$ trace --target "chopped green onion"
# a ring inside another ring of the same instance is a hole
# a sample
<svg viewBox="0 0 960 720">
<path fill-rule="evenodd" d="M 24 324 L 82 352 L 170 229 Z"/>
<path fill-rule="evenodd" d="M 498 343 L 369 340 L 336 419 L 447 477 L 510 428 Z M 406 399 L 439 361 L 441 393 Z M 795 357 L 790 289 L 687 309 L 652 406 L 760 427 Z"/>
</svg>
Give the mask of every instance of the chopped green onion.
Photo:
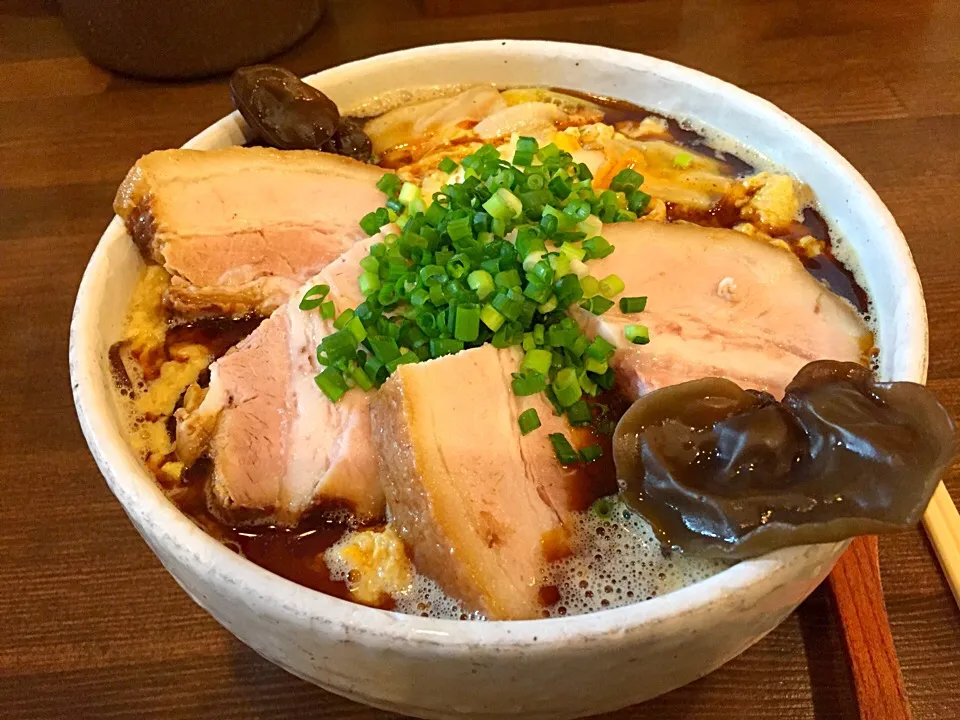
<svg viewBox="0 0 960 720">
<path fill-rule="evenodd" d="M 336 403 L 347 392 L 348 388 L 341 372 L 333 367 L 327 367 L 315 377 L 315 382 L 320 389 L 330 401 Z"/>
<path fill-rule="evenodd" d="M 396 341 L 394 339 L 386 337 L 370 337 L 367 341 L 375 356 L 385 364 L 399 357 L 400 351 Z"/>
<path fill-rule="evenodd" d="M 454 354 L 464 349 L 464 343 L 458 340 L 446 338 L 439 338 L 429 340 L 430 355 L 434 358 L 449 354 Z"/>
<path fill-rule="evenodd" d="M 354 315 L 345 325 L 344 329 L 348 330 L 360 343 L 367 338 L 367 332 L 363 324 L 360 319 Z"/>
<path fill-rule="evenodd" d="M 555 273 L 548 260 L 542 260 L 542 259 L 535 263 L 531 269 L 527 271 L 532 273 L 535 279 L 541 283 L 550 286 L 554 281 L 555 277 Z"/>
<path fill-rule="evenodd" d="M 541 323 L 537 323 L 533 329 L 533 334 L 534 340 L 537 345 L 542 345 L 545 341 L 545 326 Z"/>
<path fill-rule="evenodd" d="M 549 439 L 553 447 L 556 456 L 561 465 L 566 466 L 577 464 L 581 457 L 562 433 L 553 433 L 549 435 Z"/>
<path fill-rule="evenodd" d="M 544 214 L 541 219 L 539 225 L 540 228 L 546 237 L 550 237 L 557 232 L 559 223 L 556 216 Z"/>
<path fill-rule="evenodd" d="M 471 263 L 468 257 L 463 253 L 457 253 L 447 262 L 445 267 L 448 277 L 458 280 L 469 272 Z"/>
<path fill-rule="evenodd" d="M 386 307 L 397 303 L 400 299 L 396 291 L 396 288 L 392 285 L 387 285 L 381 287 L 377 294 L 377 301 L 382 305 Z"/>
<path fill-rule="evenodd" d="M 598 391 L 598 385 L 589 375 L 585 369 L 577 372 L 578 381 L 584 393 L 586 393 L 591 396 L 595 396 Z"/>
<path fill-rule="evenodd" d="M 370 236 L 377 234 L 382 226 L 387 224 L 390 220 L 385 213 L 381 215 L 377 212 L 370 212 L 361 219 L 359 224 L 366 234 Z"/>
<path fill-rule="evenodd" d="M 299 309 L 303 311 L 310 311 L 320 306 L 324 301 L 330 290 L 330 286 L 323 284 L 312 286 L 305 294 L 299 304 Z"/>
<path fill-rule="evenodd" d="M 573 260 L 582 261 L 586 253 L 586 251 L 580 247 L 572 243 L 564 243 L 560 249 L 561 254 L 567 256 L 572 262 Z"/>
<path fill-rule="evenodd" d="M 579 280 L 576 275 L 571 274 L 563 276 L 553 285 L 558 307 L 565 308 L 583 297 L 583 291 Z"/>
<path fill-rule="evenodd" d="M 510 320 L 517 320 L 522 309 L 523 301 L 523 296 L 521 292 L 515 288 L 506 288 L 499 291 L 493 298 L 491 302 L 492 306 L 501 314 L 506 318 Z"/>
<path fill-rule="evenodd" d="M 674 158 L 673 164 L 677 167 L 683 169 L 689 168 L 691 166 L 693 159 L 693 155 L 688 152 L 679 152 Z"/>
<path fill-rule="evenodd" d="M 469 287 L 477 293 L 479 299 L 483 301 L 493 292 L 495 287 L 494 280 L 490 273 L 485 270 L 480 269 L 470 273 L 467 278 L 467 283 Z"/>
<path fill-rule="evenodd" d="M 584 463 L 591 463 L 599 459 L 603 454 L 602 447 L 596 444 L 592 444 L 583 448 L 579 452 L 579 454 Z"/>
<path fill-rule="evenodd" d="M 614 305 L 613 301 L 607 299 L 599 295 L 596 295 L 580 303 L 579 305 L 594 315 L 598 316 L 602 315 L 610 309 Z"/>
<path fill-rule="evenodd" d="M 433 202 L 425 212 L 425 221 L 429 226 L 438 227 L 445 217 L 448 211 L 438 202 Z"/>
<path fill-rule="evenodd" d="M 521 284 L 521 279 L 519 273 L 514 267 L 509 270 L 505 270 L 498 273 L 494 278 L 495 284 L 498 288 L 502 288 L 519 287 Z"/>
<path fill-rule="evenodd" d="M 582 246 L 586 251 L 586 260 L 595 259 L 601 259 L 606 257 L 614 251 L 614 247 L 607 240 L 600 236 L 596 236 L 584 241 Z"/>
<path fill-rule="evenodd" d="M 584 297 L 591 297 L 599 293 L 599 282 L 595 277 L 588 275 L 580 279 Z"/>
<path fill-rule="evenodd" d="M 585 201 L 573 198 L 571 198 L 565 206 L 563 210 L 563 214 L 569 217 L 571 223 L 574 222 L 578 223 L 587 219 L 590 214 L 590 205 Z"/>
<path fill-rule="evenodd" d="M 631 193 L 628 198 L 628 210 L 638 215 L 641 215 L 645 213 L 651 199 L 651 196 L 643 191 L 638 190 Z"/>
<path fill-rule="evenodd" d="M 559 148 L 555 143 L 551 143 L 538 150 L 537 157 L 541 162 L 546 163 L 551 160 L 559 157 L 562 154 Z"/>
<path fill-rule="evenodd" d="M 567 420 L 572 427 L 582 427 L 590 425 L 592 421 L 592 415 L 589 407 L 585 401 L 581 398 L 574 403 L 566 410 Z"/>
<path fill-rule="evenodd" d="M 616 192 L 631 189 L 636 190 L 640 188 L 643 183 L 644 179 L 642 175 L 636 171 L 630 168 L 625 168 L 618 173 L 612 180 L 610 184 L 610 190 Z"/>
<path fill-rule="evenodd" d="M 479 327 L 481 311 L 475 306 L 460 305 L 456 309 L 454 337 L 458 340 L 466 342 L 472 342 L 478 339 L 479 333 Z"/>
<path fill-rule="evenodd" d="M 598 335 L 586 350 L 585 354 L 599 361 L 605 361 L 612 356 L 616 347 Z"/>
<path fill-rule="evenodd" d="M 399 192 L 402 182 L 400 178 L 396 174 L 388 173 L 383 176 L 376 184 L 377 189 L 378 189 L 389 197 L 395 197 Z"/>
<path fill-rule="evenodd" d="M 318 347 L 318 360 L 325 365 L 331 365 L 355 359 L 358 342 L 354 334 L 347 330 L 342 329 L 323 338 Z"/>
<path fill-rule="evenodd" d="M 543 262 L 545 251 L 537 250 L 529 253 L 523 258 L 522 269 L 526 272 L 533 272 L 537 265 Z M 546 265 L 549 269 L 549 263 L 547 260 Z"/>
<path fill-rule="evenodd" d="M 553 293 L 553 288 L 549 285 L 543 284 L 536 280 L 531 280 L 524 289 L 524 295 L 540 305 L 545 302 L 550 298 Z"/>
<path fill-rule="evenodd" d="M 571 188 L 564 178 L 558 176 L 553 178 L 548 184 L 548 188 L 555 196 L 561 200 L 565 200 L 571 194 Z"/>
<path fill-rule="evenodd" d="M 421 194 L 420 188 L 416 184 L 409 182 L 404 182 L 400 191 L 398 199 L 403 206 L 408 206 L 415 200 L 420 198 Z"/>
<path fill-rule="evenodd" d="M 523 338 L 523 334 L 522 327 L 517 323 L 505 323 L 494 335 L 491 340 L 491 344 L 498 349 L 509 347 L 520 344 Z"/>
<path fill-rule="evenodd" d="M 641 345 L 646 344 L 650 341 L 648 328 L 644 325 L 632 324 L 626 326 L 624 331 L 626 339 L 632 343 Z"/>
<path fill-rule="evenodd" d="M 556 296 L 554 293 L 548 300 L 537 307 L 537 311 L 543 314 L 547 314 L 551 312 L 556 309 L 558 305 L 558 301 Z"/>
<path fill-rule="evenodd" d="M 571 217 L 556 209 L 550 205 L 546 205 L 542 211 L 542 217 L 550 216 L 554 217 L 556 221 L 556 227 L 554 231 L 548 234 L 552 236 L 557 230 L 567 230 L 571 227 L 573 220 Z"/>
<path fill-rule="evenodd" d="M 408 211 L 410 215 L 415 215 L 419 213 L 424 213 L 426 209 L 426 205 L 422 197 L 417 197 L 410 203 L 408 207 Z"/>
<path fill-rule="evenodd" d="M 577 230 L 584 233 L 588 237 L 599 236 L 603 229 L 603 224 L 599 217 L 593 214 L 592 214 L 576 225 Z"/>
<path fill-rule="evenodd" d="M 482 206 L 485 211 L 490 214 L 493 218 L 501 220 L 508 220 L 517 216 L 522 210 L 522 203 L 515 195 L 505 188 L 499 188 Z"/>
<path fill-rule="evenodd" d="M 570 406 L 581 398 L 582 392 L 574 368 L 566 367 L 559 371 L 551 385 L 558 401 L 565 408 Z"/>
<path fill-rule="evenodd" d="M 364 297 L 368 297 L 378 292 L 381 287 L 381 281 L 377 274 L 369 271 L 363 273 L 359 279 L 359 288 Z"/>
<path fill-rule="evenodd" d="M 552 355 L 550 351 L 541 349 L 533 349 L 526 353 L 520 366 L 521 370 L 533 370 L 545 376 L 549 373 L 552 360 Z"/>
<path fill-rule="evenodd" d="M 542 426 L 537 411 L 533 408 L 527 408 L 529 409 L 522 411 L 518 417 L 518 424 L 522 435 L 526 435 L 538 428 Z"/>
<path fill-rule="evenodd" d="M 586 263 L 609 256 L 614 249 L 601 235 L 603 223 L 631 220 L 646 211 L 650 197 L 640 190 L 644 178 L 634 169 L 618 172 L 609 190 L 594 191 L 590 169 L 553 144 L 540 148 L 534 138 L 518 138 L 513 163 L 503 161 L 494 145 L 486 144 L 458 164 L 446 156 L 437 165 L 450 176 L 463 167 L 464 180 L 444 185 L 428 199 L 414 183 L 405 183 L 392 173 L 383 176 L 377 186 L 387 196 L 385 206 L 365 216 L 360 226 L 372 236 L 392 221 L 402 229 L 375 242 L 360 263 L 358 283 L 364 301 L 335 317 L 335 332 L 319 342 L 316 358 L 325 369 L 322 384 L 335 398 L 351 386 L 366 390 L 381 386 L 401 364 L 414 363 L 489 343 L 498 349 L 521 346 L 525 354 L 510 383 L 515 395 L 543 393 L 554 409 L 574 426 L 594 423 L 588 399 L 616 382 L 609 363 L 615 347 L 599 337 L 590 342 L 573 319 L 561 311 L 576 302 L 595 314 L 606 312 L 625 288 L 616 274 L 598 281 Z M 581 457 L 559 433 L 553 442 L 567 464 L 579 462 Z M 318 292 L 304 300 L 333 320 L 336 307 Z M 541 424 L 532 408 L 518 420 L 525 434 Z M 637 311 L 639 298 L 622 298 L 621 308 Z"/>
<path fill-rule="evenodd" d="M 373 388 L 374 384 L 367 373 L 363 369 L 358 366 L 350 371 L 350 376 L 357 385 L 359 387 L 364 391 L 368 391 Z"/>
<path fill-rule="evenodd" d="M 604 360 L 598 360 L 588 355 L 584 361 L 584 367 L 586 371 L 601 375 L 607 371 L 608 363 Z"/>
<path fill-rule="evenodd" d="M 622 313 L 629 314 L 642 312 L 645 308 L 647 300 L 647 296 L 642 296 L 638 297 L 622 297 L 619 301 L 619 308 Z"/>
<path fill-rule="evenodd" d="M 506 319 L 500 312 L 488 302 L 482 309 L 480 315 L 480 319 L 490 330 L 495 331 L 499 330 L 504 323 Z"/>
<path fill-rule="evenodd" d="M 344 329 L 347 325 L 355 316 L 355 310 L 347 308 L 336 319 L 333 325 L 335 329 L 339 330 Z"/>
<path fill-rule="evenodd" d="M 410 364 L 419 362 L 420 360 L 417 355 L 411 352 L 404 351 L 399 357 L 387 363 L 386 365 L 388 372 L 392 373 L 400 364 Z"/>
<path fill-rule="evenodd" d="M 623 292 L 625 288 L 623 280 L 618 276 L 613 273 L 600 281 L 599 285 L 600 293 L 607 298 L 611 298 Z"/>
<path fill-rule="evenodd" d="M 571 259 L 568 255 L 560 253 L 558 254 L 551 254 L 548 256 L 550 265 L 554 272 L 555 278 L 560 278 L 571 273 L 571 266 L 570 268 Z"/>
<path fill-rule="evenodd" d="M 442 284 L 446 279 L 446 273 L 443 267 L 436 265 L 427 265 L 420 269 L 419 273 L 421 281 L 425 287 L 429 288 L 436 285 Z"/>
<path fill-rule="evenodd" d="M 533 253 L 538 252 L 542 252 L 546 250 L 545 244 L 536 226 L 524 227 L 518 232 L 515 245 L 518 255 L 522 258 L 526 259 Z"/>
<path fill-rule="evenodd" d="M 544 376 L 534 371 L 524 371 L 526 372 L 514 373 L 512 377 L 512 387 L 513 393 L 519 397 L 527 396 L 542 392 L 548 387 Z"/>
</svg>

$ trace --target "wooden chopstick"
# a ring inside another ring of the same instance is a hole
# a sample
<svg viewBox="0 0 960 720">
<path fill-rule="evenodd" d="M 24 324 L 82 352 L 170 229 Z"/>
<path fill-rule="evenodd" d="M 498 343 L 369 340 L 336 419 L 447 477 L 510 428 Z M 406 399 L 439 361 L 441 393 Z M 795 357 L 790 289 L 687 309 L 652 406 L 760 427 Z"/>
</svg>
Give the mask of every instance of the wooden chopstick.
<svg viewBox="0 0 960 720">
<path fill-rule="evenodd" d="M 923 523 L 957 603 L 960 604 L 960 515 L 944 484 L 940 482 L 923 516 Z"/>
<path fill-rule="evenodd" d="M 906 693 L 884 602 L 879 567 L 877 536 L 862 536 L 854 539 L 831 573 L 829 580 L 839 613 L 855 686 L 857 701 L 861 720 L 911 720 L 912 714 Z"/>
</svg>

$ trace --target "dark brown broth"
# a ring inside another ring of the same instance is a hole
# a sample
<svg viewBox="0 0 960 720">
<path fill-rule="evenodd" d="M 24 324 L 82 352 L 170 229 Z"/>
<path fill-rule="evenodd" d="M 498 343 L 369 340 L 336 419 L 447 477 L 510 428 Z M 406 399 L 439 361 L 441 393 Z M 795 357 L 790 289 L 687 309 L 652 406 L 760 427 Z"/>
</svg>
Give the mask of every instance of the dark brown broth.
<svg viewBox="0 0 960 720">
<path fill-rule="evenodd" d="M 266 526 L 241 528 L 225 522 L 210 511 L 207 500 L 210 464 L 202 460 L 185 472 L 183 480 L 177 486 L 164 488 L 177 507 L 208 533 L 238 553 L 264 568 L 294 582 L 339 598 L 351 599 L 346 583 L 332 579 L 323 554 L 350 529 L 347 524 L 331 520 L 319 511 L 305 518 L 293 529 Z M 802 223 L 798 223 L 784 239 L 789 243 L 809 234 L 826 243 L 826 251 L 816 258 L 803 260 L 806 268 L 817 278 L 828 283 L 833 291 L 849 300 L 863 313 L 867 307 L 866 295 L 849 270 L 834 256 L 826 222 L 814 209 L 806 209 Z M 215 357 L 219 357 L 256 328 L 261 318 L 246 318 L 239 320 L 200 320 L 172 327 L 168 334 L 167 347 L 182 342 L 205 344 Z M 601 446 L 603 454 L 596 462 L 570 470 L 578 475 L 577 492 L 571 503 L 575 509 L 585 511 L 597 500 L 618 491 L 613 459 L 611 427 L 609 433 L 591 430 L 591 441 Z M 711 154 L 728 164 L 731 177 L 744 177 L 756 170 L 742 159 L 710 148 L 707 139 L 670 118 L 664 118 L 676 143 L 706 154 Z M 583 98 L 604 107 L 607 114 L 604 122 L 639 121 L 649 116 L 663 117 L 625 101 L 559 89 L 557 91 Z M 736 208 L 719 205 L 709 211 L 695 213 L 668 203 L 669 220 L 682 219 L 713 227 L 731 227 L 740 221 Z M 593 407 L 607 406 L 607 422 L 613 426 L 630 404 L 626 399 L 612 391 L 596 397 Z M 555 588 L 547 587 L 542 590 L 542 603 L 550 605 L 559 597 Z"/>
<path fill-rule="evenodd" d="M 264 568 L 294 582 L 335 597 L 350 599 L 350 594 L 345 582 L 332 579 L 324 558 L 324 552 L 341 538 L 349 528 L 346 524 L 317 513 L 304 517 L 296 528 L 289 529 L 272 526 L 240 528 L 225 522 L 211 512 L 207 501 L 207 488 L 210 477 L 211 463 L 201 459 L 185 472 L 181 483 L 167 490 L 168 497 L 203 530 L 231 549 Z"/>
<path fill-rule="evenodd" d="M 220 318 L 205 318 L 174 325 L 168 329 L 165 343 L 168 348 L 181 343 L 201 344 L 207 347 L 215 358 L 219 358 L 259 326 L 263 318 L 252 316 L 238 319 Z"/>
</svg>

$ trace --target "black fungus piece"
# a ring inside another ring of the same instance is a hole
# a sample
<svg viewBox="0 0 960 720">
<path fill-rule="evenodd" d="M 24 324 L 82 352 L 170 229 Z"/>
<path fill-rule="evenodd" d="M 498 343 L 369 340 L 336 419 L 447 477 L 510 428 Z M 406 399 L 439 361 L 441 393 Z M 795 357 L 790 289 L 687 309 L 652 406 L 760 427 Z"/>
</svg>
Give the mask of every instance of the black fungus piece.
<svg viewBox="0 0 960 720">
<path fill-rule="evenodd" d="M 908 382 L 876 383 L 868 369 L 853 363 L 818 361 L 804 366 L 787 389 L 782 403 L 766 393 L 742 389 L 728 380 L 710 378 L 659 389 L 636 401 L 619 421 L 614 438 L 614 458 L 625 501 L 650 522 L 664 546 L 706 556 L 741 559 L 789 546 L 842 540 L 856 535 L 890 532 L 917 524 L 939 480 L 956 451 L 956 426 L 932 393 L 920 385 Z"/>
<path fill-rule="evenodd" d="M 292 73 L 282 68 L 269 65 L 257 65 L 237 69 L 230 78 L 230 92 L 234 105 L 258 136 L 259 140 L 270 146 L 284 150 L 305 149 L 320 149 L 339 131 L 341 118 L 336 104 L 320 91 L 305 83 Z"/>
</svg>

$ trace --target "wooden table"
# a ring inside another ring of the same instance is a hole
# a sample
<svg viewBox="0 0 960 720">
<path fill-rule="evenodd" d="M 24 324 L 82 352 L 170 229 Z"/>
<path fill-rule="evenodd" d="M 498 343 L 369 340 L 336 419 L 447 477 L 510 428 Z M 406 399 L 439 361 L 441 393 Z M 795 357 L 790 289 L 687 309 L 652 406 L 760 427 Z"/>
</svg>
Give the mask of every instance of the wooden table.
<svg viewBox="0 0 960 720">
<path fill-rule="evenodd" d="M 388 717 L 303 683 L 261 659 L 216 624 L 180 590 L 138 536 L 100 478 L 75 420 L 67 369 L 68 324 L 81 272 L 110 216 L 112 194 L 129 166 L 149 149 L 177 146 L 231 109 L 223 79 L 183 84 L 151 84 L 109 75 L 82 60 L 59 23 L 54 2 L 6 0 L 0 8 L 0 522 L 0 716 L 14 718 L 154 717 L 159 718 Z M 614 5 L 558 3 L 564 9 L 442 18 L 425 16 L 416 0 L 331 0 L 329 13 L 314 34 L 279 61 L 300 75 L 387 50 L 436 42 L 505 36 L 600 43 L 653 54 L 707 71 L 772 100 L 822 135 L 856 165 L 892 210 L 911 243 L 926 291 L 930 314 L 930 383 L 956 415 L 960 408 L 960 4 L 954 0 L 865 0 L 861 2 L 762 0 L 658 0 Z M 616 718 L 855 718 L 856 710 L 837 620 L 823 587 L 765 640 L 708 678 L 643 706 L 617 714 Z M 921 530 L 881 540 L 882 569 L 895 640 L 917 720 L 960 716 L 960 616 Z M 960 475 L 955 467 L 946 481 L 960 495 Z"/>
</svg>

